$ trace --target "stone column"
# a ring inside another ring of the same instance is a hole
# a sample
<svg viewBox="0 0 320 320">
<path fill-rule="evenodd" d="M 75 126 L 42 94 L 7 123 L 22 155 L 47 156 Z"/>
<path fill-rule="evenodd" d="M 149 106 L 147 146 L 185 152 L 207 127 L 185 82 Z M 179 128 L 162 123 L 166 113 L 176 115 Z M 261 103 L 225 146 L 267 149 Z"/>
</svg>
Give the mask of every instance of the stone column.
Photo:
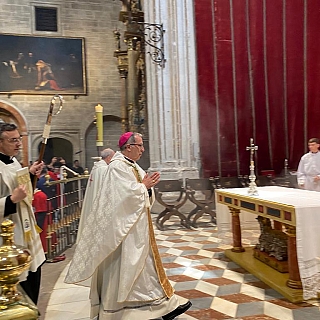
<svg viewBox="0 0 320 320">
<path fill-rule="evenodd" d="M 164 52 L 166 61 L 164 67 L 155 64 L 148 53 L 152 48 L 146 45 L 146 57 L 147 97 L 150 152 L 150 171 L 160 171 L 163 179 L 194 178 L 198 177 L 200 164 L 199 157 L 199 133 L 196 62 L 194 9 L 192 0 L 149 0 L 143 2 L 145 17 L 145 22 L 163 24 L 164 32 Z"/>
</svg>

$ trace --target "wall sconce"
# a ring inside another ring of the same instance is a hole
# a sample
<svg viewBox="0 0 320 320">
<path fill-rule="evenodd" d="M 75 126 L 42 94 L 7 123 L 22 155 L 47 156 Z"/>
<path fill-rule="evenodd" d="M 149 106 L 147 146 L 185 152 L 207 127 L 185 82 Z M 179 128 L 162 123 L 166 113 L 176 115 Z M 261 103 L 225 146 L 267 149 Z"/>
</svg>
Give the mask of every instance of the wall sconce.
<svg viewBox="0 0 320 320">
<path fill-rule="evenodd" d="M 164 51 L 164 35 L 165 31 L 163 28 L 163 24 L 158 24 L 143 22 L 137 22 L 142 26 L 141 31 L 145 36 L 144 39 L 145 45 L 146 47 L 150 47 L 150 50 L 146 52 L 150 55 L 153 62 L 164 68 L 166 60 L 165 58 Z"/>
</svg>

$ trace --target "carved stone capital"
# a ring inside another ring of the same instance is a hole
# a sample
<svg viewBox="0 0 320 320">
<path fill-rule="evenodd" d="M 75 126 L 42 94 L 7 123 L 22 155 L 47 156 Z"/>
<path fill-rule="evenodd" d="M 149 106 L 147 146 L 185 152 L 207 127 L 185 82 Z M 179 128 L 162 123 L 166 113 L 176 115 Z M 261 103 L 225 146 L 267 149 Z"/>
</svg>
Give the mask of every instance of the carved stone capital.
<svg viewBox="0 0 320 320">
<path fill-rule="evenodd" d="M 128 60 L 127 51 L 115 51 L 114 54 L 118 61 L 118 67 L 119 73 L 121 78 L 127 78 L 128 70 Z"/>
</svg>

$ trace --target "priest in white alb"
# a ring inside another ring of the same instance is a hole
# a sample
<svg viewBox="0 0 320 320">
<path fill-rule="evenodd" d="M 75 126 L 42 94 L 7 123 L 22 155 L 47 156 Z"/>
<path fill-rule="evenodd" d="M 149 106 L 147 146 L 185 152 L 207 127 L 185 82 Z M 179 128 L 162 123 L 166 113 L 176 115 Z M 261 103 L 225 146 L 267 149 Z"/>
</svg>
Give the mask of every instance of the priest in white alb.
<svg viewBox="0 0 320 320">
<path fill-rule="evenodd" d="M 316 191 L 320 191 L 320 153 L 319 148 L 320 146 L 318 138 L 310 138 L 308 144 L 309 152 L 303 155 L 300 161 L 297 172 L 298 185 L 302 188 L 306 190 Z"/>
<path fill-rule="evenodd" d="M 85 221 L 91 211 L 93 202 L 98 191 L 101 187 L 102 183 L 102 179 L 115 152 L 112 149 L 108 148 L 101 151 L 101 160 L 94 163 L 94 165 L 90 173 L 86 189 L 81 211 L 81 215 L 78 229 L 77 238 L 77 243 L 82 231 L 85 224 Z"/>
<path fill-rule="evenodd" d="M 191 305 L 190 300 L 181 305 L 164 271 L 158 250 L 154 234 L 150 211 L 153 200 L 153 193 L 152 189 L 160 180 L 160 173 L 146 174 L 136 162 L 141 156 L 144 151 L 142 136 L 137 133 L 127 132 L 120 137 L 119 142 L 120 151 L 114 155 L 104 176 L 101 188 L 96 197 L 91 211 L 86 220 L 65 280 L 68 283 L 83 285 L 90 285 L 91 319 L 108 320 L 143 320 L 159 318 L 166 320 L 171 320 L 188 310 Z"/>
<path fill-rule="evenodd" d="M 23 272 L 19 278 L 21 286 L 35 304 L 37 304 L 40 289 L 41 271 L 41 266 L 45 260 L 45 256 L 39 234 L 41 230 L 37 225 L 33 210 L 31 205 L 33 193 L 30 177 L 34 178 L 34 175 L 39 175 L 44 164 L 36 162 L 29 168 L 22 168 L 16 157 L 21 149 L 22 139 L 16 125 L 2 122 L 0 125 L 0 216 L 0 224 L 6 217 L 13 221 L 15 225 L 14 232 L 14 238 L 15 244 L 28 248 L 32 256 L 32 260 L 29 271 Z"/>
</svg>

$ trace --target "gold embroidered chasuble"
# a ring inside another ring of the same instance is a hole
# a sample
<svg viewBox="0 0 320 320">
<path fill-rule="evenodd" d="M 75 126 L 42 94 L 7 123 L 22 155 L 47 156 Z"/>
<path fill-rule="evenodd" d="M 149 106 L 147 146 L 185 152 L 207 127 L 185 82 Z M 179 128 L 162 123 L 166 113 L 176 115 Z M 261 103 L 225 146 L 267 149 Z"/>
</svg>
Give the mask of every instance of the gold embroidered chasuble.
<svg viewBox="0 0 320 320">
<path fill-rule="evenodd" d="M 158 249 L 154 233 L 153 227 L 150 210 L 150 206 L 149 208 L 148 206 L 147 211 L 149 230 L 150 244 L 152 251 L 155 265 L 159 279 L 161 285 L 167 297 L 169 298 L 173 296 L 174 292 L 173 288 L 170 283 L 168 279 L 164 270 Z M 136 177 L 138 182 L 140 183 L 142 182 L 142 178 L 137 167 L 136 168 L 136 164 L 131 164 L 133 168 L 133 171 Z"/>
<path fill-rule="evenodd" d="M 157 318 L 175 309 L 180 304 L 165 274 L 155 240 L 150 212 L 151 203 L 147 189 L 141 182 L 145 173 L 137 164 L 128 162 L 121 153 L 117 151 L 104 176 L 101 187 L 95 198 L 91 211 L 86 220 L 65 281 L 69 283 L 84 285 L 91 285 L 90 295 L 92 308 L 92 316 L 99 315 L 99 319 L 138 319 Z"/>
</svg>

